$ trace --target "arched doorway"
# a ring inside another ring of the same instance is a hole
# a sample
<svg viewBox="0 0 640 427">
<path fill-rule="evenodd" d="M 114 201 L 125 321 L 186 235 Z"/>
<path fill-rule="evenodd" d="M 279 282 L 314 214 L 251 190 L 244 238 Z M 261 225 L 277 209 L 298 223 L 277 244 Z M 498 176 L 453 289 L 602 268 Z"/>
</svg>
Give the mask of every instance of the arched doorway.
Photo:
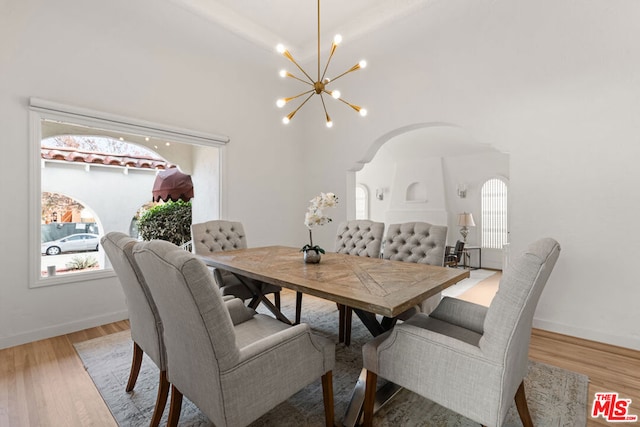
<svg viewBox="0 0 640 427">
<path fill-rule="evenodd" d="M 348 191 L 355 194 L 355 187 L 362 185 L 372 189 L 382 197 L 371 198 L 369 206 L 369 219 L 387 224 L 415 221 L 421 221 L 448 226 L 448 243 L 453 244 L 461 237 L 457 219 L 459 213 L 470 212 L 479 221 L 481 217 L 481 186 L 489 178 L 495 176 L 509 177 L 509 156 L 488 144 L 480 143 L 468 132 L 460 127 L 444 123 L 424 123 L 407 126 L 390 132 L 373 142 L 366 157 L 368 161 L 352 174 L 353 190 Z M 482 250 L 482 266 L 498 269 L 502 267 L 502 251 L 498 249 Z M 471 246 L 481 246 L 480 227 L 470 229 L 467 243 Z"/>
</svg>

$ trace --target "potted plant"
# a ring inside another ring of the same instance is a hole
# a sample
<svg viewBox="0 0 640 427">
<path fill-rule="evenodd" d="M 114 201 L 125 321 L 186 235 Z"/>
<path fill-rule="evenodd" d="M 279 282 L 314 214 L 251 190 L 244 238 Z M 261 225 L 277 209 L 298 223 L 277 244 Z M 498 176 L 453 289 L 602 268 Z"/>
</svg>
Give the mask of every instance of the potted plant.
<svg viewBox="0 0 640 427">
<path fill-rule="evenodd" d="M 322 255 L 326 251 L 319 246 L 313 244 L 312 230 L 314 226 L 320 226 L 332 221 L 332 219 L 323 213 L 323 209 L 335 207 L 338 201 L 337 196 L 333 193 L 322 193 L 310 201 L 311 203 L 306 213 L 304 223 L 309 231 L 309 243 L 303 246 L 300 251 L 304 253 L 304 260 L 308 263 L 319 263 Z"/>
</svg>

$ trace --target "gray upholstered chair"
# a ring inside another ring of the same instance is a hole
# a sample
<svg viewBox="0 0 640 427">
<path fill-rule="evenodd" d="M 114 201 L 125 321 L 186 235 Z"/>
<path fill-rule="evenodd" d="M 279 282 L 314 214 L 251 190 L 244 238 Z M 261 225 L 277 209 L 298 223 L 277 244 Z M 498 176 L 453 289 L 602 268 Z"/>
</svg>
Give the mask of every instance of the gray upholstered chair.
<svg viewBox="0 0 640 427">
<path fill-rule="evenodd" d="M 202 257 L 203 262 L 207 263 L 206 255 L 215 252 L 247 248 L 247 240 L 242 223 L 233 221 L 221 220 L 214 220 L 201 223 L 192 224 L 191 231 L 194 253 Z M 228 271 L 212 268 L 215 279 L 223 295 L 232 295 L 243 300 L 251 299 L 249 304 L 250 308 L 256 308 L 260 301 L 248 287 L 245 283 L 255 286 L 263 295 L 273 293 L 275 305 L 280 310 L 280 295 L 281 287 L 260 282 L 246 277 L 243 283 L 233 274 Z"/>
<path fill-rule="evenodd" d="M 522 421 L 525 426 L 532 425 L 526 402 L 523 380 L 527 373 L 528 353 L 533 316 L 540 296 L 559 255 L 560 246 L 554 239 L 545 238 L 531 244 L 521 256 L 511 262 L 505 270 L 496 295 L 488 308 L 446 296 L 430 315 L 419 313 L 363 346 L 363 363 L 367 373 L 365 399 L 365 425 L 371 426 L 377 376 L 382 377 L 486 426 L 501 426 L 514 397 Z"/>
<path fill-rule="evenodd" d="M 198 257 L 168 242 L 156 240 L 138 243 L 134 248 L 134 257 L 146 280 L 163 322 L 168 368 L 167 373 L 172 392 L 168 425 L 175 426 L 179 419 L 183 394 L 195 404 L 218 427 L 247 425 L 312 382 L 322 378 L 326 425 L 334 425 L 332 371 L 335 361 L 335 345 L 325 338 L 312 334 L 308 324 L 291 326 L 248 308 L 237 298 L 225 304 L 207 267 Z"/>
<path fill-rule="evenodd" d="M 111 232 L 102 237 L 101 243 L 123 288 L 125 294 L 133 345 L 133 359 L 129 377 L 126 387 L 127 392 L 132 391 L 137 380 L 143 358 L 145 352 L 158 367 L 160 372 L 158 392 L 150 426 L 158 426 L 166 403 L 169 390 L 169 385 L 166 374 L 166 367 L 165 350 L 162 333 L 162 323 L 155 304 L 144 279 L 132 255 L 133 246 L 137 241 L 124 233 L 116 232 Z"/>
<path fill-rule="evenodd" d="M 446 243 L 447 231 L 447 226 L 434 225 L 424 222 L 409 222 L 400 224 L 392 224 L 388 228 L 384 243 L 383 255 L 384 259 L 425 264 L 437 266 L 443 266 Z M 438 293 L 424 301 L 417 307 L 402 314 L 398 317 L 404 320 L 417 312 L 430 313 L 439 303 L 442 295 Z"/>
<path fill-rule="evenodd" d="M 381 251 L 382 241 L 384 233 L 384 223 L 367 220 L 353 220 L 343 222 L 338 225 L 333 252 L 350 255 L 379 258 Z M 350 345 L 352 310 L 350 307 L 338 304 L 339 314 L 339 342 L 343 342 L 348 346 Z M 300 317 L 301 293 L 297 293 L 296 310 L 296 322 L 300 322 Z"/>
</svg>

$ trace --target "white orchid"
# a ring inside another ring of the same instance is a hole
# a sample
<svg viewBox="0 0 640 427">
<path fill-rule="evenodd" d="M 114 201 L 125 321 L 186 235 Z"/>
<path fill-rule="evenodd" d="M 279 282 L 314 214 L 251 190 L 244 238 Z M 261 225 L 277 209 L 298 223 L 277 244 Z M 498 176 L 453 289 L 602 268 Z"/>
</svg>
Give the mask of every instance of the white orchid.
<svg viewBox="0 0 640 427">
<path fill-rule="evenodd" d="M 306 251 L 312 249 L 318 252 L 324 253 L 324 250 L 318 246 L 313 246 L 312 235 L 312 228 L 315 226 L 320 226 L 332 221 L 331 218 L 323 214 L 323 209 L 334 207 L 337 205 L 338 199 L 334 193 L 322 193 L 311 200 L 310 201 L 310 205 L 305 215 L 304 225 L 309 229 L 310 244 L 305 245 L 301 250 Z"/>
</svg>

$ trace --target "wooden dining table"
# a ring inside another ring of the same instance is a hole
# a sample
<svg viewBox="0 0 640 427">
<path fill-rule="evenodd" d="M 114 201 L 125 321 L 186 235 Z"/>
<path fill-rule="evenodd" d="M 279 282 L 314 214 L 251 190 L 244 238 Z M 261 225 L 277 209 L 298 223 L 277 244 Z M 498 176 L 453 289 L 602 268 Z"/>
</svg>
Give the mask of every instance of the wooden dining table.
<svg viewBox="0 0 640 427">
<path fill-rule="evenodd" d="M 320 264 L 306 264 L 299 249 L 285 246 L 268 246 L 254 248 L 215 252 L 202 257 L 207 265 L 232 272 L 251 289 L 256 299 L 261 299 L 279 320 L 289 321 L 264 295 L 259 295 L 259 288 L 243 278 L 249 278 L 332 301 L 352 308 L 374 337 L 392 328 L 398 315 L 454 284 L 470 276 L 469 271 L 421 264 L 332 253 L 323 254 Z M 355 426 L 359 417 L 364 396 L 364 376 L 361 375 L 354 389 L 351 400 L 342 422 L 346 426 Z M 380 388 L 379 399 L 384 400 L 394 395 L 398 389 L 390 385 Z M 380 321 L 376 315 L 382 316 Z"/>
</svg>

